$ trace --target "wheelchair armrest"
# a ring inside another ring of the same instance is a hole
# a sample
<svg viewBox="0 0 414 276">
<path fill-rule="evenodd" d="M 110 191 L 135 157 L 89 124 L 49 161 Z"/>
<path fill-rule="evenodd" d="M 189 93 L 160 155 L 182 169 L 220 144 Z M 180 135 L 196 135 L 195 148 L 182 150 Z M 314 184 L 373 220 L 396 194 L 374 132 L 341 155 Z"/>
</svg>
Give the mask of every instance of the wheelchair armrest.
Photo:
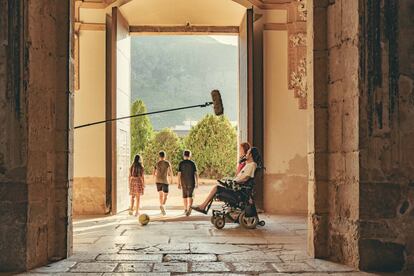
<svg viewBox="0 0 414 276">
<path fill-rule="evenodd" d="M 217 179 L 218 183 L 227 188 L 232 188 L 233 184 L 233 181 L 229 179 L 220 179 L 222 180 L 218 180 Z"/>
</svg>

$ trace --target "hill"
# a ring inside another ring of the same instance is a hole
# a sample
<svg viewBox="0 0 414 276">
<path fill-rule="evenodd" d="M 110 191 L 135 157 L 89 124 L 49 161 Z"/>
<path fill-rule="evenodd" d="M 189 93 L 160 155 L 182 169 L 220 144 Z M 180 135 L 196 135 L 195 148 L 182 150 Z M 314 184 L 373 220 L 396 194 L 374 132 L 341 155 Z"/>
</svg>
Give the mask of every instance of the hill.
<svg viewBox="0 0 414 276">
<path fill-rule="evenodd" d="M 223 44 L 208 36 L 190 36 L 140 36 L 132 37 L 131 45 L 132 63 L 132 77 L 131 81 L 132 101 L 138 98 L 142 99 L 150 111 L 203 103 L 210 100 L 210 90 L 219 89 L 222 95 L 226 116 L 233 121 L 237 120 L 238 70 L 238 51 L 236 46 Z M 153 115 L 150 118 L 155 130 L 179 125 L 185 120 L 200 120 L 205 114 L 213 112 L 211 108 L 200 108 L 173 112 L 169 113 Z"/>
</svg>

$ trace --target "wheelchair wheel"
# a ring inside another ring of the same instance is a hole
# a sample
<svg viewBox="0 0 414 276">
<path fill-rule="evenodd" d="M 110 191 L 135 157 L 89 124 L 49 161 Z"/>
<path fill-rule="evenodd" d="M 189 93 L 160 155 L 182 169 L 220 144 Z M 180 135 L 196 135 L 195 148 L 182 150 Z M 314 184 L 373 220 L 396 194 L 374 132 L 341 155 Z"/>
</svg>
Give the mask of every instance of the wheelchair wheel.
<svg viewBox="0 0 414 276">
<path fill-rule="evenodd" d="M 225 220 L 221 217 L 216 217 L 214 221 L 214 226 L 218 229 L 222 229 L 225 225 Z"/>
<path fill-rule="evenodd" d="M 239 220 L 240 224 L 245 228 L 250 229 L 255 229 L 258 223 L 259 223 L 259 219 L 257 216 L 247 217 L 246 216 L 245 212 L 243 211 L 240 215 Z"/>
</svg>

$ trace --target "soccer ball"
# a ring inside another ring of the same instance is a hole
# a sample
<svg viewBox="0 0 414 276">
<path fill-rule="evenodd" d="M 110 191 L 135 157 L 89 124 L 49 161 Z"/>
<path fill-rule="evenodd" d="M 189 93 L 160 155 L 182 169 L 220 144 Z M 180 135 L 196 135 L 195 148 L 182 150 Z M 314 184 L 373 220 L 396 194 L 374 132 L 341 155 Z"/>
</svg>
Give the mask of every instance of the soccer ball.
<svg viewBox="0 0 414 276">
<path fill-rule="evenodd" d="M 149 223 L 150 219 L 150 217 L 146 214 L 141 214 L 138 219 L 139 223 L 144 226 L 145 225 L 147 225 Z"/>
</svg>

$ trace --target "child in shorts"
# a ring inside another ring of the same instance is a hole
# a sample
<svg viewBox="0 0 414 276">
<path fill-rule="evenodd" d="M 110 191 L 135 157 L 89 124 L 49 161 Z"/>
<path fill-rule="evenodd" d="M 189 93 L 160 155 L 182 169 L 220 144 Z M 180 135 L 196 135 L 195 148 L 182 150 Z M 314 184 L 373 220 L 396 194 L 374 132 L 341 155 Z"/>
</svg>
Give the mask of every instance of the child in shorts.
<svg viewBox="0 0 414 276">
<path fill-rule="evenodd" d="M 198 187 L 198 177 L 196 164 L 191 160 L 191 151 L 185 150 L 183 154 L 183 160 L 179 164 L 177 179 L 178 179 L 178 188 L 182 190 L 183 199 L 184 203 L 184 212 L 187 217 L 191 214 L 191 207 L 193 203 L 193 197 L 194 189 Z"/>
<path fill-rule="evenodd" d="M 165 206 L 168 195 L 169 189 L 169 184 L 172 183 L 173 174 L 172 169 L 170 162 L 166 160 L 166 155 L 165 151 L 160 151 L 158 155 L 159 155 L 159 160 L 156 164 L 154 168 L 153 175 L 155 179 L 158 193 L 159 191 L 159 196 L 160 208 L 162 215 L 166 215 Z"/>
</svg>

